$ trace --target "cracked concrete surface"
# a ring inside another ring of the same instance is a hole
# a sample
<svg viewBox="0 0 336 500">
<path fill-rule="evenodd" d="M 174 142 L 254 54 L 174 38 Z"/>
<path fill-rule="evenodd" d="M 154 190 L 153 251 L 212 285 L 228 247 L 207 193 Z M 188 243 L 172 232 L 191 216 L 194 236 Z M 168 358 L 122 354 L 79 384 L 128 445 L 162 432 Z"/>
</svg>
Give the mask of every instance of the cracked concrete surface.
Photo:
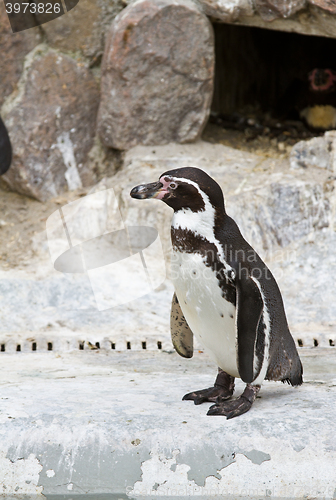
<svg viewBox="0 0 336 500">
<path fill-rule="evenodd" d="M 336 454 L 336 440 L 334 430 L 334 411 L 336 399 L 336 351 L 332 348 L 304 349 L 299 350 L 304 364 L 305 384 L 297 389 L 274 382 L 266 382 L 250 412 L 233 420 L 205 416 L 209 403 L 198 406 L 181 399 L 185 392 L 213 385 L 216 369 L 204 353 L 196 352 L 194 358 L 187 361 L 168 351 L 115 352 L 100 350 L 65 353 L 3 353 L 0 398 L 0 477 L 1 493 L 51 496 L 56 495 L 117 495 L 116 498 L 166 496 L 230 497 L 317 498 L 332 499 L 336 488 L 335 466 Z M 236 394 L 243 390 L 243 384 L 238 380 Z"/>
<path fill-rule="evenodd" d="M 24 269 L 17 268 L 1 271 L 0 296 L 1 300 L 0 357 L 2 365 L 0 399 L 0 495 L 45 496 L 51 500 L 85 496 L 86 500 L 159 496 L 163 498 L 194 496 L 205 499 L 214 498 L 336 498 L 334 410 L 336 399 L 335 309 L 333 276 L 335 236 L 333 229 L 335 200 L 328 187 L 324 192 L 326 210 L 321 212 L 329 222 L 328 228 L 321 228 L 312 221 L 312 233 L 301 236 L 294 230 L 285 233 L 295 239 L 281 249 L 271 238 L 266 244 L 275 252 L 267 257 L 283 291 L 291 328 L 303 359 L 305 384 L 297 389 L 273 382 L 266 382 L 251 411 L 232 421 L 206 416 L 209 403 L 198 406 L 180 399 L 185 393 L 213 385 L 217 369 L 204 354 L 196 351 L 194 359 L 184 360 L 173 353 L 169 333 L 169 309 L 173 291 L 169 280 L 152 293 L 137 300 L 102 312 L 96 309 L 86 275 L 62 275 L 52 268 L 45 231 L 36 235 L 37 254 Z M 114 187 L 124 220 L 129 225 L 143 224 L 158 228 L 167 249 L 171 212 L 163 205 L 137 203 L 129 197 L 129 189 L 141 181 L 155 180 L 162 171 L 183 164 L 205 168 L 223 184 L 228 208 L 255 247 L 262 250 L 270 219 L 273 233 L 282 238 L 286 211 L 275 211 L 272 203 L 258 203 L 277 185 L 282 194 L 282 178 L 299 187 L 303 203 L 297 205 L 297 221 L 304 220 L 307 197 L 314 213 L 315 194 L 309 198 L 305 184 L 319 185 L 330 173 L 311 170 L 306 180 L 306 173 L 291 172 L 282 163 L 265 160 L 221 146 L 198 145 L 136 148 L 126 156 L 124 172 L 97 185 L 96 190 Z M 298 258 L 281 259 L 277 269 L 276 251 L 297 251 Z M 255 232 L 257 207 L 264 206 L 266 215 L 259 218 L 260 232 Z M 283 199 L 291 201 L 291 190 L 287 190 Z M 243 383 L 237 382 L 237 396 L 243 389 Z"/>
</svg>

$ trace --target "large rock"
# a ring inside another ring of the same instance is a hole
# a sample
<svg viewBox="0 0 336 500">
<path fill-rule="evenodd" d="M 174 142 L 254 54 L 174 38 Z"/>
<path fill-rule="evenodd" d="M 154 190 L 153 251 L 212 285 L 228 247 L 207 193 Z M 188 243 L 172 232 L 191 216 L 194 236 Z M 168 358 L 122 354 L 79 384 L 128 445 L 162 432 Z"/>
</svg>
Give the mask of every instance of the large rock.
<svg viewBox="0 0 336 500">
<path fill-rule="evenodd" d="M 201 141 L 194 145 L 170 145 L 153 148 L 139 146 L 129 151 L 125 158 L 125 166 L 117 175 L 107 182 L 107 187 L 114 187 L 115 191 L 120 193 L 119 204 L 122 208 L 124 222 L 130 225 L 146 223 L 158 229 L 166 251 L 170 248 L 170 235 L 169 231 L 171 211 L 165 204 L 149 200 L 137 201 L 129 198 L 129 191 L 134 185 L 149 182 L 154 182 L 163 171 L 186 166 L 196 166 L 205 170 L 217 180 L 223 189 L 228 214 L 236 220 L 245 238 L 265 257 L 280 249 L 308 237 L 312 233 L 329 227 L 334 203 L 330 183 L 330 172 L 311 167 L 308 172 L 302 169 L 291 170 L 286 160 L 262 159 L 256 155 L 219 145 L 214 145 Z"/>
<path fill-rule="evenodd" d="M 1 56 L 0 61 L 0 108 L 5 98 L 15 90 L 21 74 L 25 57 L 35 46 L 39 44 L 41 40 L 41 36 L 37 27 L 31 30 L 13 34 L 10 25 L 5 9 L 4 3 L 0 1 L 0 52 Z"/>
<path fill-rule="evenodd" d="M 50 22 L 43 25 L 42 29 L 46 36 L 46 40 L 51 47 L 64 51 L 79 51 L 85 56 L 90 58 L 93 64 L 103 52 L 105 34 L 110 26 L 112 21 L 117 14 L 124 6 L 122 0 L 80 0 L 77 6 L 55 22 Z"/>
<path fill-rule="evenodd" d="M 162 172 L 184 166 L 196 166 L 205 170 L 217 180 L 223 189 L 227 212 L 238 224 L 244 237 L 269 265 L 277 280 L 283 293 L 291 327 L 296 331 L 308 331 L 312 320 L 315 330 L 327 331 L 332 325 L 336 326 L 336 311 L 333 286 L 335 263 L 333 248 L 336 240 L 336 214 L 335 181 L 330 178 L 330 171 L 312 166 L 307 169 L 290 170 L 288 161 L 265 158 L 219 145 L 200 142 L 192 145 L 181 145 L 171 144 L 154 148 L 139 146 L 126 153 L 125 166 L 114 178 L 101 183 L 98 189 L 113 187 L 118 197 L 123 219 L 126 225 L 145 225 L 157 227 L 167 256 L 170 249 L 170 226 L 172 210 L 160 201 L 130 199 L 129 190 L 136 185 L 157 180 Z"/>
<path fill-rule="evenodd" d="M 92 183 L 95 177 L 88 167 L 88 154 L 92 146 L 95 133 L 95 124 L 99 98 L 99 92 L 95 79 L 83 65 L 66 56 L 47 50 L 43 45 L 36 50 L 19 94 L 13 101 L 6 106 L 6 121 L 13 148 L 13 160 L 11 169 L 2 177 L 12 190 L 35 198 L 42 201 L 59 194 L 65 190 L 72 190 Z"/>
<path fill-rule="evenodd" d="M 213 90 L 214 58 L 214 44 L 212 26 L 206 17 L 188 0 L 141 0 L 128 6 L 115 20 L 107 38 L 102 68 L 102 86 L 98 122 L 99 133 L 105 145 L 120 149 L 126 149 L 137 144 L 163 144 L 174 141 L 183 143 L 193 141 L 199 137 L 208 118 Z"/>
</svg>

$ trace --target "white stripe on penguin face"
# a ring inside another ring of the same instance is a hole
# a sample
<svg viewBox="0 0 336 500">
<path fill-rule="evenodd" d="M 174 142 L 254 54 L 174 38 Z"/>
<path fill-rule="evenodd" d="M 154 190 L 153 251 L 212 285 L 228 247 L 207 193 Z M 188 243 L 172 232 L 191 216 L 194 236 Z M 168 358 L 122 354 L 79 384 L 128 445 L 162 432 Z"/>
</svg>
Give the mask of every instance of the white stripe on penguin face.
<svg viewBox="0 0 336 500">
<path fill-rule="evenodd" d="M 226 267 L 231 269 L 225 260 L 224 252 L 220 243 L 215 236 L 214 232 L 215 218 L 216 212 L 214 207 L 211 203 L 207 194 L 202 191 L 197 183 L 187 178 L 169 177 L 172 181 L 182 181 L 196 188 L 203 201 L 205 208 L 196 212 L 193 211 L 189 208 L 182 208 L 173 214 L 172 227 L 176 229 L 189 230 L 193 232 L 196 235 L 200 236 L 216 246 L 219 258 L 226 266 Z"/>
</svg>

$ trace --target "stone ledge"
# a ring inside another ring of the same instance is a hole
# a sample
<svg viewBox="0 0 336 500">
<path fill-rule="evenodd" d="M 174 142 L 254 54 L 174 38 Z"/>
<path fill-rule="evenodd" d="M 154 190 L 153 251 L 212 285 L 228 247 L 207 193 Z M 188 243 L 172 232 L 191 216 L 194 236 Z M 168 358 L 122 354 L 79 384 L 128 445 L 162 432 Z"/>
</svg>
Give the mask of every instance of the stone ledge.
<svg viewBox="0 0 336 500">
<path fill-rule="evenodd" d="M 127 491 L 131 498 L 141 493 L 151 499 L 155 495 L 196 496 L 206 498 L 229 495 L 233 498 L 245 497 L 314 498 L 332 499 L 336 488 L 334 469 L 336 454 L 336 440 L 334 430 L 334 411 L 336 400 L 336 350 L 299 350 L 304 364 L 305 384 L 297 389 L 274 382 L 265 382 L 258 399 L 249 413 L 229 421 L 205 416 L 209 403 L 198 406 L 180 400 L 184 392 L 212 385 L 216 370 L 205 354 L 196 353 L 193 359 L 185 360 L 167 352 L 139 354 L 98 351 L 66 354 L 5 354 L 2 358 L 0 452 L 1 495 L 45 495 L 117 495 L 125 499 Z M 244 385 L 238 380 L 237 395 Z"/>
<path fill-rule="evenodd" d="M 331 10 L 327 8 L 327 2 L 311 0 L 307 2 L 300 0 L 289 2 L 278 0 L 256 0 L 253 2 L 250 0 L 233 0 L 229 2 L 225 2 L 218 0 L 197 0 L 198 4 L 205 14 L 215 22 L 222 22 L 230 24 L 235 24 L 273 30 L 325 37 L 335 38 L 336 34 L 336 19 L 334 10 L 334 5 L 330 3 Z"/>
</svg>

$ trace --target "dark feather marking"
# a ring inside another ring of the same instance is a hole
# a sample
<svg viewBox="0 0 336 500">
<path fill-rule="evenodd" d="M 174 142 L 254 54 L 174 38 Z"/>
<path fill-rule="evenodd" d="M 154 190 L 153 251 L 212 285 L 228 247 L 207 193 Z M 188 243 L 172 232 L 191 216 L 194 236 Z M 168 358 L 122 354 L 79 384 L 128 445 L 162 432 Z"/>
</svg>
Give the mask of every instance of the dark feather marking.
<svg viewBox="0 0 336 500">
<path fill-rule="evenodd" d="M 179 180 L 177 191 L 178 191 L 178 196 L 170 196 L 166 195 L 164 198 L 165 203 L 172 207 L 175 211 L 183 208 L 188 208 L 195 212 L 205 211 L 205 204 L 203 199 L 200 195 L 196 187 L 188 183 Z M 170 179 L 165 178 L 166 181 Z"/>
<path fill-rule="evenodd" d="M 171 236 L 173 248 L 176 251 L 187 253 L 196 253 L 201 255 L 204 259 L 205 266 L 211 268 L 214 272 L 218 281 L 218 284 L 221 290 L 223 298 L 234 305 L 236 305 L 236 291 L 233 279 L 228 276 L 225 264 L 220 262 L 217 249 L 215 245 L 202 237 L 189 230 L 178 228 L 171 227 Z"/>
</svg>

